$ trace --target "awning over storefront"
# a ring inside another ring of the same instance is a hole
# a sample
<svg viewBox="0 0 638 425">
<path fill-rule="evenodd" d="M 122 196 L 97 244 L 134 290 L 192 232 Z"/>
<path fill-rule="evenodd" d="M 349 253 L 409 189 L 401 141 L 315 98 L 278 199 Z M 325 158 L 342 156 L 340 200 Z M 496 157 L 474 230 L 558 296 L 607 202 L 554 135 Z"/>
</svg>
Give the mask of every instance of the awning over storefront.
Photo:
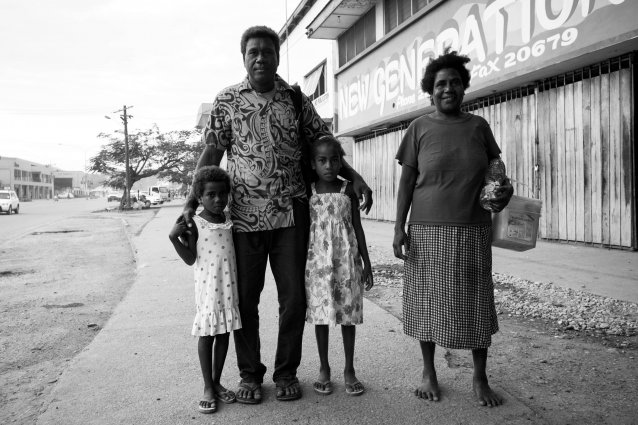
<svg viewBox="0 0 638 425">
<path fill-rule="evenodd" d="M 328 4 L 307 27 L 306 35 L 310 38 L 336 40 L 341 34 L 354 25 L 356 21 L 367 12 L 376 4 L 376 0 L 334 0 Z"/>
<path fill-rule="evenodd" d="M 315 68 L 309 75 L 304 78 L 305 82 L 302 90 L 307 96 L 311 96 L 315 92 L 321 76 L 323 72 L 325 67 L 325 63 L 322 63 L 319 67 Z"/>
</svg>

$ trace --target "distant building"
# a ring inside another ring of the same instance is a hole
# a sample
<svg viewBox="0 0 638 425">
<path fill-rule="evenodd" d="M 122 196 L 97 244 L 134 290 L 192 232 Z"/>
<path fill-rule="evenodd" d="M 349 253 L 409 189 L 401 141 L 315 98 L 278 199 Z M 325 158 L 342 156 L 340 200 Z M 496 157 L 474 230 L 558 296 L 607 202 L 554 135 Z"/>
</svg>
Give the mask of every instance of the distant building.
<svg viewBox="0 0 638 425">
<path fill-rule="evenodd" d="M 9 188 L 15 191 L 21 200 L 28 199 L 49 199 L 53 196 L 54 174 L 52 166 L 35 163 L 24 159 L 9 157 L 0 157 L 0 188 L 4 189 Z"/>
<path fill-rule="evenodd" d="M 55 195 L 66 195 L 71 194 L 75 197 L 81 197 L 88 196 L 90 190 L 99 186 L 106 180 L 104 176 L 99 174 L 90 174 L 80 171 L 65 171 L 49 165 L 44 165 L 20 158 L 8 157 L 0 157 L 0 189 L 8 188 L 15 190 L 21 200 L 50 199 Z"/>
<path fill-rule="evenodd" d="M 63 197 L 71 194 L 75 197 L 84 197 L 88 196 L 91 190 L 96 188 L 103 184 L 106 179 L 103 175 L 97 174 L 89 174 L 82 171 L 65 171 L 56 168 L 54 171 L 54 193 Z"/>
</svg>

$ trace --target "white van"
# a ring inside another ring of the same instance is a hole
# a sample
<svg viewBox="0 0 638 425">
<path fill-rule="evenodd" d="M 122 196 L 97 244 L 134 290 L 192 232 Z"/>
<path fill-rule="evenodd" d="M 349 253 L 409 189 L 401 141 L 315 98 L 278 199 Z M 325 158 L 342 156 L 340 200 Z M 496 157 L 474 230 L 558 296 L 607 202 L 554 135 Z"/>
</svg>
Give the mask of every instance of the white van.
<svg viewBox="0 0 638 425">
<path fill-rule="evenodd" d="M 164 203 L 162 201 L 160 193 L 156 185 L 148 189 L 147 194 L 147 200 L 151 202 L 152 205 L 156 205 Z"/>
<path fill-rule="evenodd" d="M 150 198 L 149 199 L 155 196 L 159 197 L 159 203 L 161 203 L 169 201 L 169 192 L 167 187 L 161 186 L 151 186 L 148 191 L 149 196 Z M 153 202 L 153 200 L 150 201 Z"/>
</svg>

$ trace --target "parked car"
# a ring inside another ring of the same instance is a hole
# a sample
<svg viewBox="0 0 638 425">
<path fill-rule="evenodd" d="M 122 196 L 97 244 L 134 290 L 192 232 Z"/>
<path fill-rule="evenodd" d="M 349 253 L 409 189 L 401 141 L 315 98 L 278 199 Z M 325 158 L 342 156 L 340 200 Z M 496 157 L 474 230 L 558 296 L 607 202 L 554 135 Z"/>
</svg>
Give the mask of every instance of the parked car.
<svg viewBox="0 0 638 425">
<path fill-rule="evenodd" d="M 9 215 L 13 213 L 19 214 L 20 201 L 15 191 L 11 190 L 0 190 L 0 212 L 3 212 Z"/>
<path fill-rule="evenodd" d="M 116 201 L 120 202 L 124 194 L 112 192 L 107 195 L 107 202 Z"/>
</svg>

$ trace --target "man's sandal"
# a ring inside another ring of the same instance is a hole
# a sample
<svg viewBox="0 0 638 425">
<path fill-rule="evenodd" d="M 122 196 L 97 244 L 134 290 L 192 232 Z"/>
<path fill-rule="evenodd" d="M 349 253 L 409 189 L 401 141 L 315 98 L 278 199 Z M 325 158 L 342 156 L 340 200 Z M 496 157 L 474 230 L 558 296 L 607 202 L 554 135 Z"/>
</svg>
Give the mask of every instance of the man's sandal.
<svg viewBox="0 0 638 425">
<path fill-rule="evenodd" d="M 242 380 L 239 385 L 239 388 L 235 396 L 237 402 L 244 404 L 259 404 L 262 400 L 261 388 L 261 384 L 246 382 Z M 242 392 L 248 391 L 250 395 L 245 397 L 241 396 Z"/>
<path fill-rule="evenodd" d="M 281 380 L 276 383 L 277 391 L 276 395 L 276 399 L 280 401 L 291 401 L 299 399 L 302 397 L 301 387 L 297 378 L 291 379 L 285 379 Z M 287 390 L 292 388 L 296 388 L 298 390 L 296 392 L 286 393 L 286 389 Z"/>
</svg>

